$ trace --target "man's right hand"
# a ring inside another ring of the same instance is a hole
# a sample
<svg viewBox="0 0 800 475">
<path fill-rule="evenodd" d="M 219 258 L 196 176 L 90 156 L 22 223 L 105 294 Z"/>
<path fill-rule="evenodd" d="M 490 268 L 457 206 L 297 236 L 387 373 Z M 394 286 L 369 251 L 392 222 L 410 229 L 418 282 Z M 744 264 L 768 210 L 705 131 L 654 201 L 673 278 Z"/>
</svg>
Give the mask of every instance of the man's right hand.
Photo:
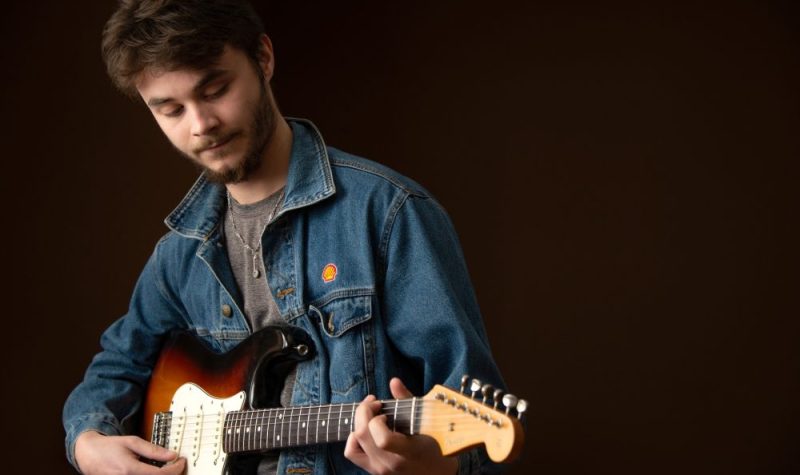
<svg viewBox="0 0 800 475">
<path fill-rule="evenodd" d="M 81 472 L 86 475 L 116 474 L 121 473 L 136 475 L 178 475 L 184 472 L 186 462 L 185 458 L 177 459 L 177 453 L 150 443 L 136 436 L 106 436 L 95 431 L 88 431 L 79 435 L 75 443 L 75 458 Z M 141 456 L 155 461 L 170 462 L 162 467 L 156 467 L 140 461 Z"/>
</svg>

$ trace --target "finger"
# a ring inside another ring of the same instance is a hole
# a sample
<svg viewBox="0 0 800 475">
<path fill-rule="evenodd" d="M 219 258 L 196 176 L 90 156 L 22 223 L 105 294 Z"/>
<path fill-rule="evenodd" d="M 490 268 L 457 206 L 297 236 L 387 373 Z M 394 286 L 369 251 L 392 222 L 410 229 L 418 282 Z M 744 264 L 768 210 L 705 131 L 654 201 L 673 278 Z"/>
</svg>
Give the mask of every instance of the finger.
<svg viewBox="0 0 800 475">
<path fill-rule="evenodd" d="M 185 472 L 187 462 L 185 458 L 180 458 L 173 463 L 169 463 L 163 466 L 158 473 L 161 475 L 179 475 Z"/>
<path fill-rule="evenodd" d="M 387 426 L 387 416 L 383 415 L 375 417 L 369 421 L 369 431 L 372 439 L 376 447 L 382 451 L 394 454 L 403 453 L 408 451 L 410 447 L 409 442 L 409 438 L 402 434 L 396 432 Z M 386 455 L 383 459 L 392 459 L 393 457 Z"/>
<path fill-rule="evenodd" d="M 124 438 L 127 446 L 131 451 L 141 456 L 152 460 L 164 462 L 175 460 L 179 454 L 175 452 L 148 442 L 138 437 L 133 436 L 129 436 Z"/>
<path fill-rule="evenodd" d="M 413 397 L 413 395 L 404 384 L 400 378 L 395 377 L 390 380 L 390 390 L 394 398 L 399 399 L 405 399 Z"/>
<path fill-rule="evenodd" d="M 127 467 L 125 473 L 134 473 L 138 475 L 180 475 L 184 473 L 186 469 L 186 458 L 181 458 L 172 463 L 168 463 L 162 467 L 158 467 L 141 462 L 138 462 L 134 465 Z"/>
<path fill-rule="evenodd" d="M 368 457 L 359 444 L 358 440 L 354 433 L 351 433 L 347 439 L 344 452 L 344 456 L 358 466 L 370 472 L 369 458 Z"/>
<path fill-rule="evenodd" d="M 348 443 L 346 446 L 346 457 L 357 465 L 370 473 L 381 472 L 385 471 L 385 467 L 380 460 L 379 451 L 375 446 L 369 430 L 369 421 L 372 420 L 380 409 L 380 402 L 376 401 L 375 396 L 369 395 L 362 401 L 356 409 L 355 418 L 355 429 L 348 439 Z"/>
<path fill-rule="evenodd" d="M 363 451 L 368 452 L 370 448 L 374 445 L 371 439 L 368 426 L 369 421 L 376 416 L 379 407 L 375 397 L 370 394 L 362 401 L 356 409 L 355 416 L 355 428 L 353 433 Z"/>
</svg>

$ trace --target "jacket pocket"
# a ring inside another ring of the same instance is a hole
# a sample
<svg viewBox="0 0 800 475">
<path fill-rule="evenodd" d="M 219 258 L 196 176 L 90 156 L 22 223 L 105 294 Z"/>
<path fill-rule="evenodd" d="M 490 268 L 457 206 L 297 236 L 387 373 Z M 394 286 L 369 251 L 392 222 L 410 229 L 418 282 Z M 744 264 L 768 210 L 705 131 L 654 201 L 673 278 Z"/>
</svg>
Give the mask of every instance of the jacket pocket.
<svg viewBox="0 0 800 475">
<path fill-rule="evenodd" d="M 344 295 L 327 299 L 319 306 L 310 305 L 309 312 L 317 314 L 329 360 L 329 379 L 331 390 L 331 402 L 345 402 L 358 400 L 368 393 L 368 383 L 372 378 L 371 372 L 374 367 L 371 363 L 373 342 L 372 329 L 372 294 L 355 295 L 349 292 Z"/>
</svg>

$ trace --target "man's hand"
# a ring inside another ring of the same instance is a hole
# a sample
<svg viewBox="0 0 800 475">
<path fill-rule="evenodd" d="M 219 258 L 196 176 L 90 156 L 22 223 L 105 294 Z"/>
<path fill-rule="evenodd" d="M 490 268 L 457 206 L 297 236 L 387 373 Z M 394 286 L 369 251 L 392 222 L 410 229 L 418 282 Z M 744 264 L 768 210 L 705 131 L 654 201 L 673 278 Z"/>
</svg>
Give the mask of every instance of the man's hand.
<svg viewBox="0 0 800 475">
<path fill-rule="evenodd" d="M 94 431 L 88 431 L 79 435 L 75 444 L 75 459 L 82 473 L 86 475 L 119 474 L 123 473 L 134 475 L 178 475 L 184 472 L 186 460 L 182 458 L 176 461 L 177 453 L 150 443 L 138 437 L 132 436 L 106 436 Z M 156 461 L 167 462 L 175 461 L 159 468 L 139 461 L 140 456 Z"/>
<path fill-rule="evenodd" d="M 355 420 L 355 430 L 348 438 L 344 454 L 346 458 L 373 475 L 398 474 L 427 474 L 448 475 L 455 474 L 458 468 L 458 460 L 454 457 L 443 457 L 438 445 L 432 438 L 422 435 L 408 436 L 393 431 L 388 428 L 385 415 L 378 415 L 381 405 L 372 394 L 361 402 L 356 411 Z M 390 389 L 394 398 L 401 399 L 413 397 L 398 377 L 390 380 Z"/>
</svg>

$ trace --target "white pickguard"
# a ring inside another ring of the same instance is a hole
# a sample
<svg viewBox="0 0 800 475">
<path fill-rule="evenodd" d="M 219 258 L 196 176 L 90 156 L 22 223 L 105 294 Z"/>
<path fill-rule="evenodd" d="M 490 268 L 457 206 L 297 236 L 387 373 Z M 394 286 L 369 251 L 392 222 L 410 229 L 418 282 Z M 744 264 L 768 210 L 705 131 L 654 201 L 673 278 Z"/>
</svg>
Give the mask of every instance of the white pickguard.
<svg viewBox="0 0 800 475">
<path fill-rule="evenodd" d="M 245 391 L 238 393 L 226 399 L 219 399 L 211 396 L 198 386 L 192 383 L 185 383 L 175 393 L 170 408 L 172 415 L 168 448 L 176 452 L 187 460 L 186 475 L 222 475 L 227 455 L 223 449 L 223 426 L 227 412 L 242 410 L 245 400 Z"/>
</svg>

